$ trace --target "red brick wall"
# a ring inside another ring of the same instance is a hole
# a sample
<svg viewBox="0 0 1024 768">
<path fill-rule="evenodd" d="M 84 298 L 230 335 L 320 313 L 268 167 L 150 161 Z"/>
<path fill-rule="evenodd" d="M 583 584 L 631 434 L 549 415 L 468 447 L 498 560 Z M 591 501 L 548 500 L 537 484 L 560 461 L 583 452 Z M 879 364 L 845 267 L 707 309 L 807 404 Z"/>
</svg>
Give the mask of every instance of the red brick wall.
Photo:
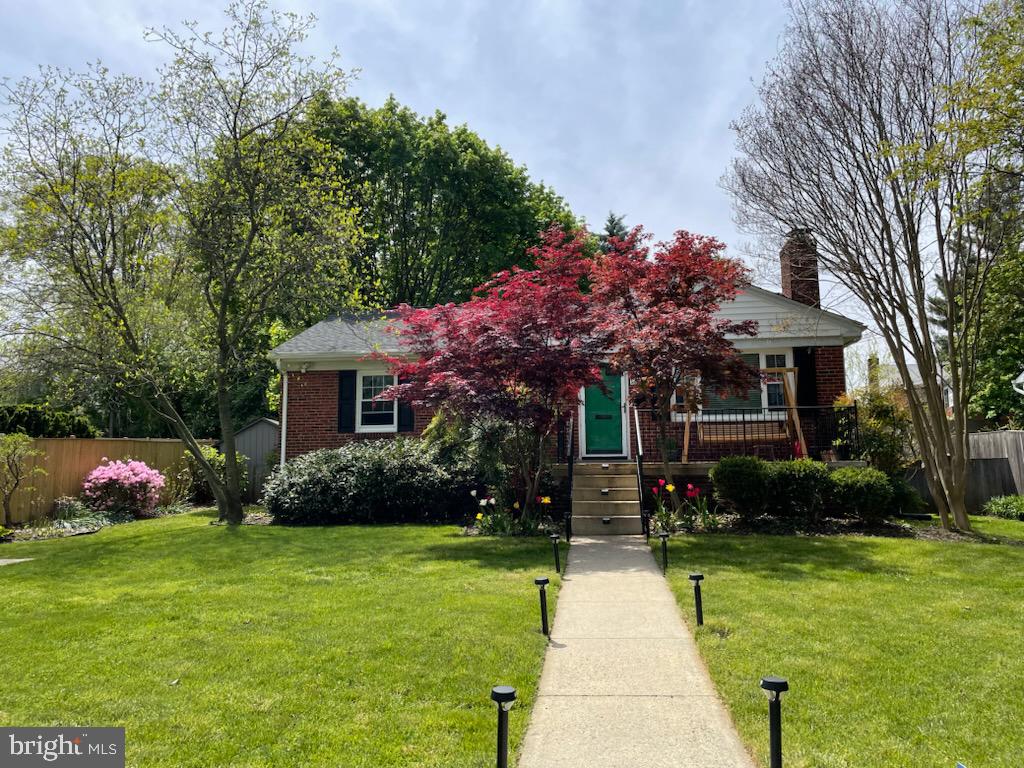
<svg viewBox="0 0 1024 768">
<path fill-rule="evenodd" d="M 286 460 L 317 449 L 334 448 L 359 440 L 393 438 L 397 433 L 338 433 L 338 371 L 311 371 L 306 373 L 288 372 L 288 401 L 286 447 Z M 433 411 L 417 406 L 414 410 L 414 430 L 400 435 L 419 435 L 433 417 Z"/>
<path fill-rule="evenodd" d="M 809 230 L 792 230 L 789 235 L 780 253 L 781 276 L 782 292 L 784 296 L 812 307 L 820 307 L 820 295 L 817 250 L 812 236 Z"/>
<path fill-rule="evenodd" d="M 834 346 L 832 347 L 819 347 L 815 349 L 814 359 L 818 406 L 831 406 L 839 395 L 843 394 L 846 390 L 844 352 L 843 347 Z"/>
</svg>

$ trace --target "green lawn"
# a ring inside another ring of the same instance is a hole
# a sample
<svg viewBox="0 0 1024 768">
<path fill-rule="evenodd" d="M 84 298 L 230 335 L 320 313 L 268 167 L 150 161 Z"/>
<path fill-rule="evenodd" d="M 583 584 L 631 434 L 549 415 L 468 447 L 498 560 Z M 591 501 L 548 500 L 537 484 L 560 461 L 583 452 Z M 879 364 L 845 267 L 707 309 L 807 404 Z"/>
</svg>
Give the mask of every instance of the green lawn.
<svg viewBox="0 0 1024 768">
<path fill-rule="evenodd" d="M 534 575 L 548 575 L 558 591 L 547 539 L 467 538 L 454 527 L 229 528 L 209 525 L 210 517 L 201 513 L 117 526 L 93 535 L 54 541 L 0 545 L 0 557 L 34 557 L 34 561 L 1 568 L 3 613 L 0 632 L 4 673 L 0 707 L 0 726 L 84 725 L 126 727 L 131 766 L 373 766 L 491 766 L 494 760 L 495 711 L 488 694 L 493 683 L 515 685 L 521 698 L 510 719 L 513 743 L 522 737 L 546 647 L 540 632 Z"/>
<path fill-rule="evenodd" d="M 691 584 L 685 579 L 690 570 L 703 570 L 705 626 L 696 632 L 700 650 L 746 741 L 767 766 L 767 703 L 757 683 L 766 673 L 788 677 L 792 690 L 783 699 L 785 765 L 789 768 L 952 768 L 959 759 L 969 768 L 1020 767 L 1024 753 L 1021 713 L 1024 700 L 1024 545 L 862 537 L 799 537 L 706 535 L 673 537 L 670 547 L 670 582 L 691 627 L 695 625 Z M 978 519 L 980 533 L 1024 540 L 1024 523 Z"/>
</svg>

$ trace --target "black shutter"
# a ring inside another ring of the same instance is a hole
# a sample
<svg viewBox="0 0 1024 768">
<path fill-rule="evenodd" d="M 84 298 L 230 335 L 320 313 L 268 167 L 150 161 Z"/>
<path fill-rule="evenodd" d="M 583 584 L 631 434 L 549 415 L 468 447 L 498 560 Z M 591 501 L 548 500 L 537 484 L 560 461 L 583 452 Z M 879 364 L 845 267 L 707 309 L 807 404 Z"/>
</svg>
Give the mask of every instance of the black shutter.
<svg viewBox="0 0 1024 768">
<path fill-rule="evenodd" d="M 338 404 L 338 433 L 355 433 L 356 417 L 356 370 L 340 370 L 339 374 L 338 391 L 339 395 Z"/>
<path fill-rule="evenodd" d="M 399 400 L 397 403 L 397 432 L 413 432 L 415 427 L 415 421 L 413 408 L 410 402 Z M 402 383 L 401 379 L 398 383 Z"/>
<path fill-rule="evenodd" d="M 797 406 L 817 406 L 817 386 L 815 364 L 814 348 L 806 347 L 798 347 L 793 349 L 793 365 L 798 368 L 796 387 Z"/>
</svg>

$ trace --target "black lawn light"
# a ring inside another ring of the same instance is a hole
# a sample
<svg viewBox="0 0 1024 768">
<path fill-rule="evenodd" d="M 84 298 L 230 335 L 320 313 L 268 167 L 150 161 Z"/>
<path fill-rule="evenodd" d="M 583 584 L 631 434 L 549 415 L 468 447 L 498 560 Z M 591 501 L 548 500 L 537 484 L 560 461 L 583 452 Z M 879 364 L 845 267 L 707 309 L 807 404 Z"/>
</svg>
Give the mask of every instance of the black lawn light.
<svg viewBox="0 0 1024 768">
<path fill-rule="evenodd" d="M 662 563 L 662 567 L 663 573 L 667 573 L 668 559 L 668 542 L 669 534 L 666 532 L 662 532 L 658 534 L 661 541 Z"/>
<path fill-rule="evenodd" d="M 702 602 L 701 587 L 700 583 L 704 578 L 703 574 L 697 573 L 690 573 L 689 580 L 693 582 L 696 617 L 698 626 L 703 626 L 703 617 Z"/>
<path fill-rule="evenodd" d="M 494 686 L 491 692 L 491 698 L 498 706 L 497 743 L 497 759 L 496 764 L 497 768 L 508 768 L 508 713 L 514 705 L 516 698 L 516 689 L 509 686 Z"/>
<path fill-rule="evenodd" d="M 781 723 L 781 694 L 789 690 L 789 685 L 787 679 L 769 676 L 761 679 L 760 686 L 765 692 L 769 702 L 770 759 L 770 768 L 782 768 Z"/>
<path fill-rule="evenodd" d="M 550 636 L 548 621 L 548 617 L 546 591 L 546 587 L 549 583 L 548 577 L 539 577 L 534 580 L 535 585 L 537 585 L 539 589 L 540 608 L 542 633 L 546 636 Z"/>
<path fill-rule="evenodd" d="M 548 537 L 552 543 L 553 553 L 556 573 L 561 573 L 559 542 L 559 536 L 556 534 L 552 534 Z"/>
</svg>

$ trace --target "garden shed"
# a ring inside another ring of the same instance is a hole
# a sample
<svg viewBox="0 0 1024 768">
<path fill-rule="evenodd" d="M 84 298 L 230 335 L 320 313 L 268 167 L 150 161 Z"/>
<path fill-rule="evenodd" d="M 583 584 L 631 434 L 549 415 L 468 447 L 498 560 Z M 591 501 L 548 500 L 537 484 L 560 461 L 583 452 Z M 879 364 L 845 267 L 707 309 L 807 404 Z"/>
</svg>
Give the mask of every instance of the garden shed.
<svg viewBox="0 0 1024 768">
<path fill-rule="evenodd" d="M 246 469 L 249 480 L 247 495 L 249 501 L 254 501 L 258 499 L 271 468 L 277 460 L 279 445 L 279 421 L 263 417 L 252 421 L 235 433 L 236 451 L 247 457 Z"/>
</svg>

